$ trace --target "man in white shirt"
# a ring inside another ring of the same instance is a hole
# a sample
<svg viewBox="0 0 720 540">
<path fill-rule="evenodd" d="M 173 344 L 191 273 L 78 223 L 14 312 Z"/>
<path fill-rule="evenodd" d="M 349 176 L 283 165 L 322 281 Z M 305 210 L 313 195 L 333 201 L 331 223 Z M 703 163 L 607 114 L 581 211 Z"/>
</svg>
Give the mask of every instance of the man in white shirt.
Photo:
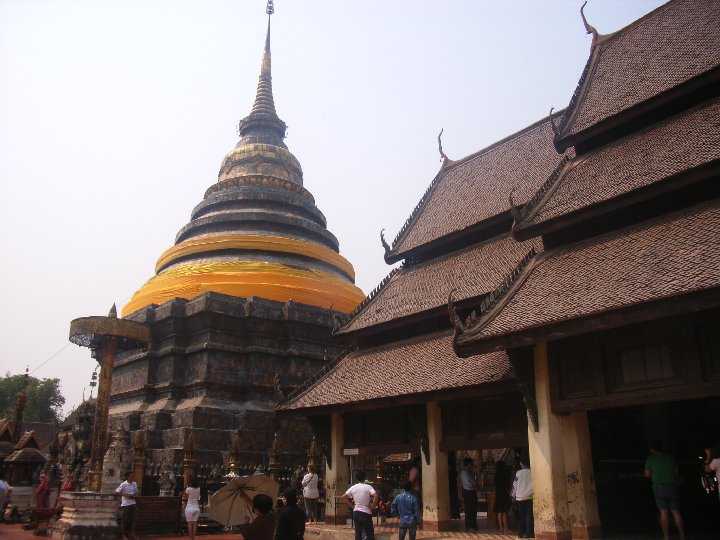
<svg viewBox="0 0 720 540">
<path fill-rule="evenodd" d="M 117 495 L 121 496 L 121 508 L 122 516 L 120 522 L 120 528 L 121 538 L 125 540 L 129 538 L 132 540 L 139 540 L 135 533 L 135 528 L 138 516 L 137 505 L 135 500 L 138 493 L 138 489 L 133 472 L 126 473 L 126 480 L 119 485 L 115 492 Z M 129 528 L 129 536 L 126 536 L 125 531 Z"/>
<path fill-rule="evenodd" d="M 368 540 L 375 540 L 372 518 L 372 511 L 377 507 L 379 495 L 370 484 L 365 483 L 366 475 L 364 471 L 358 471 L 356 475 L 358 482 L 349 488 L 342 497 L 348 504 L 352 510 L 353 521 L 355 528 L 355 540 L 362 540 L 362 533 L 365 532 Z"/>
<path fill-rule="evenodd" d="M 517 470 L 512 490 L 512 498 L 517 502 L 518 520 L 518 527 L 517 531 L 520 538 L 532 538 L 534 535 L 533 531 L 534 527 L 533 508 L 533 490 L 531 474 L 529 466 L 529 459 L 521 457 L 520 462 L 521 469 Z"/>
<path fill-rule="evenodd" d="M 473 472 L 473 467 L 474 463 L 472 458 L 466 457 L 463 461 L 463 467 L 460 472 L 460 478 L 462 490 L 462 497 L 465 515 L 465 527 L 467 531 L 473 530 L 477 532 L 477 484 Z"/>
</svg>

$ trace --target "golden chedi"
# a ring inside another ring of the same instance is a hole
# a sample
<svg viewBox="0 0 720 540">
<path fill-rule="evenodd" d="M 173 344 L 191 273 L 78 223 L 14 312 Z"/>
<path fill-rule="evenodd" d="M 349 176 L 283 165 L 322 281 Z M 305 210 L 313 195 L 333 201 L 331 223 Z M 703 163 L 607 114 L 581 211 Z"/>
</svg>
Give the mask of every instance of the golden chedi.
<svg viewBox="0 0 720 540">
<path fill-rule="evenodd" d="M 284 302 L 288 300 L 349 313 L 364 299 L 364 293 L 354 285 L 354 268 L 339 252 L 338 240 L 326 229 L 326 220 L 315 204 L 313 196 L 303 185 L 302 169 L 297 159 L 288 150 L 284 142 L 286 124 L 276 115 L 271 79 L 270 31 L 269 24 L 256 98 L 250 115 L 239 122 L 240 142 L 225 156 L 219 174 L 218 182 L 208 189 L 203 200 L 192 212 L 191 221 L 177 233 L 176 244 L 159 257 L 156 267 L 156 275 L 138 290 L 123 310 L 124 316 L 152 304 L 161 304 L 175 297 L 190 299 L 208 291 L 239 297 L 257 297 Z"/>
</svg>

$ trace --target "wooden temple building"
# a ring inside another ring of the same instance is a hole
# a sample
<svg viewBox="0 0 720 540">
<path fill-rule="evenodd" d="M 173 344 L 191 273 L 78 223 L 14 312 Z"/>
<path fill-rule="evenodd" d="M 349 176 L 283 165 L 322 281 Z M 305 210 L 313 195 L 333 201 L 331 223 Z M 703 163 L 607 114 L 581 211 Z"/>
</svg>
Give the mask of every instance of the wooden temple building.
<svg viewBox="0 0 720 540">
<path fill-rule="evenodd" d="M 267 464 L 268 452 L 276 432 L 280 465 L 287 466 L 305 463 L 312 433 L 303 417 L 277 419 L 273 409 L 284 392 L 295 387 L 342 350 L 333 340 L 332 331 L 365 296 L 354 284 L 354 268 L 339 252 L 339 242 L 326 226 L 326 220 L 309 191 L 303 185 L 303 168 L 285 144 L 286 125 L 276 113 L 272 90 L 269 16 L 274 8 L 268 3 L 268 27 L 256 97 L 250 114 L 238 123 L 240 140 L 222 161 L 217 181 L 208 188 L 201 202 L 193 209 L 190 222 L 179 230 L 174 245 L 161 255 L 156 266 L 156 275 L 141 287 L 123 309 L 123 317 L 149 325 L 151 338 L 147 350 L 120 353 L 115 361 L 109 410 L 111 430 L 129 430 L 132 442 L 142 430 L 148 462 L 171 464 L 182 463 L 184 449 L 192 439 L 198 465 L 228 463 L 232 442 L 236 437 L 241 448 L 235 450 L 235 466 Z"/>
<path fill-rule="evenodd" d="M 403 262 L 367 297 L 337 334 L 348 349 L 279 406 L 281 412 L 307 415 L 326 454 L 327 518 L 347 512 L 337 498 L 351 481 L 352 469 L 365 468 L 373 479 L 373 463 L 384 455 L 401 451 L 421 455 L 423 514 L 426 528 L 444 530 L 451 522 L 452 451 L 513 447 L 529 453 L 534 487 L 535 535 L 543 539 L 597 538 L 602 531 L 657 528 L 654 498 L 642 471 L 650 439 L 659 438 L 679 462 L 686 484 L 680 488 L 687 528 L 718 531 L 716 502 L 701 490 L 697 455 L 720 438 L 720 193 L 720 3 L 712 0 L 672 0 L 622 29 L 603 36 L 583 19 L 592 39 L 589 59 L 567 108 L 459 161 L 445 158 L 442 167 L 386 253 L 387 263 Z"/>
</svg>

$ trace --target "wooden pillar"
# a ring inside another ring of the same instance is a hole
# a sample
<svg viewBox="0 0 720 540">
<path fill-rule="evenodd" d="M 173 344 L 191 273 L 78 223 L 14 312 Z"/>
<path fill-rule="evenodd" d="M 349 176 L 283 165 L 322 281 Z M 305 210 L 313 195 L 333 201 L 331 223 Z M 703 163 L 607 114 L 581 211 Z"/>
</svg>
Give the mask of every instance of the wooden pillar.
<svg viewBox="0 0 720 540">
<path fill-rule="evenodd" d="M 598 510 L 596 488 L 593 471 L 590 438 L 587 412 L 576 412 L 569 415 L 560 417 L 564 448 L 565 477 L 567 484 L 567 497 L 571 531 L 573 539 L 590 540 L 601 536 L 601 524 Z"/>
<path fill-rule="evenodd" d="M 329 457 L 326 461 L 325 480 L 326 500 L 325 519 L 326 523 L 344 524 L 349 514 L 348 506 L 339 499 L 346 491 L 350 481 L 348 460 L 343 455 L 344 440 L 343 435 L 343 416 L 339 413 L 331 413 L 331 442 L 329 452 Z"/>
<path fill-rule="evenodd" d="M 547 343 L 540 343 L 534 347 L 535 393 L 538 415 L 538 431 L 534 430 L 531 422 L 527 423 L 534 498 L 533 502 L 535 535 L 538 540 L 565 540 L 598 538 L 600 526 L 594 482 L 593 482 L 589 432 L 586 412 L 563 416 L 552 414 L 551 408 Z"/>
<path fill-rule="evenodd" d="M 96 406 L 91 455 L 91 467 L 89 475 L 90 491 L 101 492 L 102 486 L 102 477 L 103 459 L 105 454 L 107 443 L 108 413 L 114 363 L 117 346 L 115 337 L 107 337 L 101 341 L 97 351 L 100 367 L 98 392 L 96 400 Z"/>
<path fill-rule="evenodd" d="M 441 410 L 438 402 L 427 402 L 426 407 L 429 456 L 424 453 L 421 457 L 422 471 L 422 508 L 424 529 L 432 531 L 442 531 L 450 529 L 451 522 L 449 490 L 448 454 L 440 449 L 440 444 L 442 437 L 442 431 Z"/>
</svg>

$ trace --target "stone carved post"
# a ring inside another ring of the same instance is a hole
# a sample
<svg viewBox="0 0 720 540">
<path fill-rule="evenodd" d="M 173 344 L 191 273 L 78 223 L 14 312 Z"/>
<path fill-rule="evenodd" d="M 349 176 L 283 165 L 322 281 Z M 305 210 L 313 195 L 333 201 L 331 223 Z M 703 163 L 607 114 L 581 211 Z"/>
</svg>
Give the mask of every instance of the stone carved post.
<svg viewBox="0 0 720 540">
<path fill-rule="evenodd" d="M 145 445 L 146 447 L 144 431 L 140 430 L 136 434 L 133 446 L 133 470 L 138 488 L 138 493 L 142 493 L 142 487 L 145 471 Z"/>
<path fill-rule="evenodd" d="M 133 321 L 117 318 L 117 311 L 114 304 L 107 317 L 85 317 L 73 320 L 70 326 L 70 341 L 78 345 L 91 348 L 100 365 L 100 373 L 91 448 L 89 486 L 91 491 L 100 492 L 102 485 L 102 469 L 106 446 L 109 404 L 113 369 L 115 356 L 118 351 L 129 350 L 144 347 L 149 340 L 149 328 L 143 324 Z"/>
<path fill-rule="evenodd" d="M 269 452 L 269 456 L 268 471 L 271 478 L 277 482 L 279 479 L 280 466 L 279 462 L 278 447 L 278 438 L 277 433 L 275 433 Z"/>
<path fill-rule="evenodd" d="M 190 485 L 190 480 L 196 475 L 196 463 L 194 439 L 192 430 L 189 430 L 188 436 L 185 439 L 183 461 L 183 468 L 184 486 L 186 487 Z"/>
</svg>

